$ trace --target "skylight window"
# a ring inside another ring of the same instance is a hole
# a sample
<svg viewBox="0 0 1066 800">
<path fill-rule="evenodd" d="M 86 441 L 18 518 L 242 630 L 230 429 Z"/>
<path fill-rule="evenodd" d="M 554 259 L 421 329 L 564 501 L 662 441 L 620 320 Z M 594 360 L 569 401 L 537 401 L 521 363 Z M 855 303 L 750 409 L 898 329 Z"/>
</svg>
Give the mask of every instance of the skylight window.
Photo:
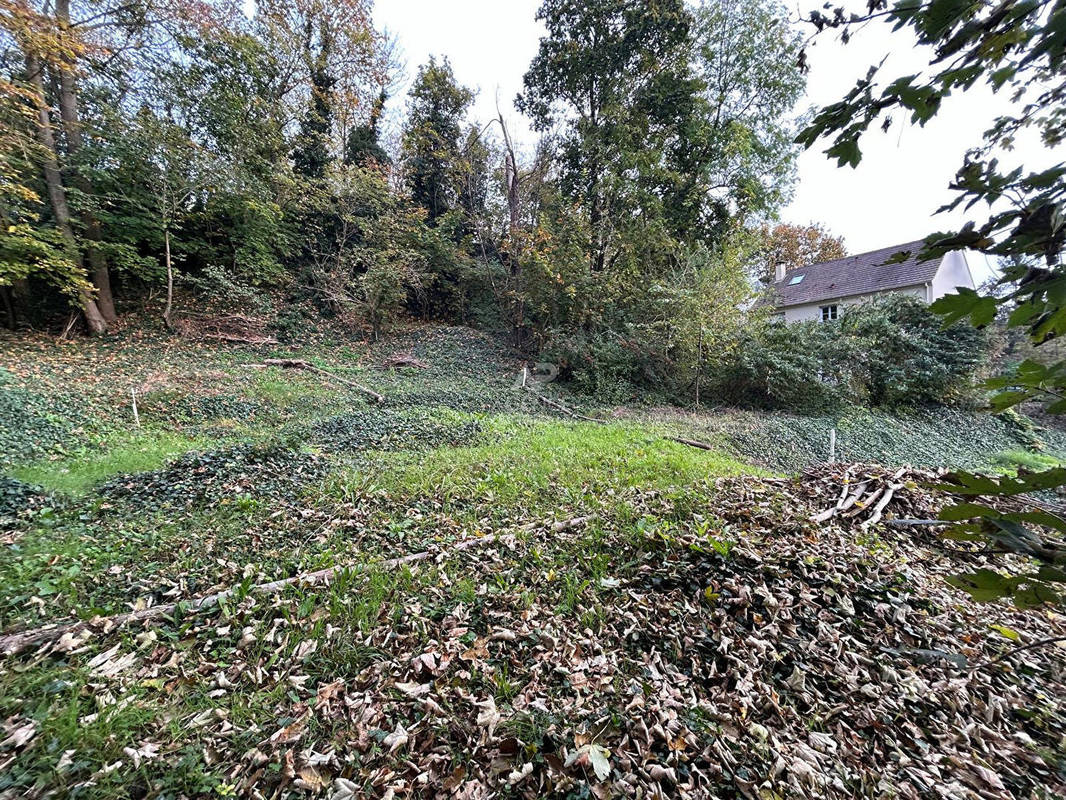
<svg viewBox="0 0 1066 800">
<path fill-rule="evenodd" d="M 788 285 L 797 285 L 803 281 L 805 275 L 801 274 L 802 275 L 797 275 L 791 278 Z"/>
</svg>

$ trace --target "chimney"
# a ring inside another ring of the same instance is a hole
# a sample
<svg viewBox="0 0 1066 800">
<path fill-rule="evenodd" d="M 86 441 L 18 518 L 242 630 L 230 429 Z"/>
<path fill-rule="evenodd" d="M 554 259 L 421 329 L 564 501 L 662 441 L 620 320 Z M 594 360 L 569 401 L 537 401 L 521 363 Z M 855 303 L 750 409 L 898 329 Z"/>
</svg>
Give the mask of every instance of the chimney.
<svg viewBox="0 0 1066 800">
<path fill-rule="evenodd" d="M 785 273 L 785 266 L 782 262 L 775 265 L 775 277 L 774 279 L 775 283 L 779 283 L 784 279 Z"/>
</svg>

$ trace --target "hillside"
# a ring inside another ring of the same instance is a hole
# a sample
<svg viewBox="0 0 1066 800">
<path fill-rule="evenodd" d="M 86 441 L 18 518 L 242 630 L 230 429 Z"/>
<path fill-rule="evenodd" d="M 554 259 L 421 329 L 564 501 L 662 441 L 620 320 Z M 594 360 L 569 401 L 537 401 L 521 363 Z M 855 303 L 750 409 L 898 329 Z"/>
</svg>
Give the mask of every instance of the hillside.
<svg viewBox="0 0 1066 800">
<path fill-rule="evenodd" d="M 901 418 L 861 411 L 830 420 L 749 412 L 602 406 L 555 384 L 521 386 L 523 362 L 503 344 L 470 329 L 425 326 L 403 330 L 373 345 L 321 333 L 301 347 L 242 347 L 176 338 L 133 326 L 106 339 L 64 344 L 43 336 L 0 339 L 0 582 L 0 650 L 0 798 L 45 797 L 621 797 L 1053 797 L 1066 791 L 1063 649 L 1015 647 L 1066 634 L 1066 620 L 1057 612 L 978 603 L 943 580 L 955 570 L 990 563 L 968 548 L 947 548 L 929 532 L 871 523 L 869 511 L 812 522 L 852 484 L 896 485 L 884 518 L 934 515 L 943 498 L 919 486 L 933 475 L 902 465 L 987 467 L 1066 453 L 1066 438 L 1025 423 L 960 411 L 932 411 Z M 827 430 L 836 426 L 843 459 L 884 464 L 822 466 Z M 274 358 L 303 359 L 318 371 L 262 365 Z M 690 447 L 669 437 L 699 440 L 710 449 Z M 352 382 L 384 395 L 377 403 Z"/>
</svg>

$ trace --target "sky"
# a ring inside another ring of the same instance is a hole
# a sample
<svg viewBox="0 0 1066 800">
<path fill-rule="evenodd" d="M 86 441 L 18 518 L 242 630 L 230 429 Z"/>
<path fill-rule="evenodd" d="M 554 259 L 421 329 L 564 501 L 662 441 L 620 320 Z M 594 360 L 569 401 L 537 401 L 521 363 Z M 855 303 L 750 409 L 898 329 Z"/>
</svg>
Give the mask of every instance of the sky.
<svg viewBox="0 0 1066 800">
<path fill-rule="evenodd" d="M 783 221 L 797 223 L 820 222 L 836 235 L 843 236 L 849 252 L 857 253 L 916 240 L 933 231 L 948 229 L 961 218 L 932 214 L 954 196 L 947 187 L 961 163 L 964 150 L 977 142 L 1005 100 L 978 86 L 967 93 L 948 98 L 940 115 L 922 128 L 896 122 L 886 134 L 876 129 L 862 142 L 864 159 L 858 168 L 840 167 L 824 156 L 825 143 L 800 154 L 795 198 L 780 212 Z M 390 115 L 400 117 L 406 91 L 419 65 L 433 55 L 449 57 L 458 80 L 478 92 L 471 117 L 481 122 L 495 118 L 497 99 L 514 137 L 529 152 L 535 139 L 526 122 L 512 105 L 521 88 L 523 75 L 536 52 L 543 27 L 533 19 L 540 0 L 379 0 L 375 10 L 376 23 L 395 37 L 406 76 L 395 88 Z M 927 55 L 903 34 L 892 34 L 888 25 L 875 23 L 860 31 L 846 47 L 831 33 L 821 36 L 808 51 L 809 69 L 807 93 L 796 113 L 839 100 L 874 63 L 887 55 L 884 74 L 893 77 L 917 72 L 928 63 Z M 970 259 L 979 283 L 990 269 L 980 256 Z"/>
</svg>

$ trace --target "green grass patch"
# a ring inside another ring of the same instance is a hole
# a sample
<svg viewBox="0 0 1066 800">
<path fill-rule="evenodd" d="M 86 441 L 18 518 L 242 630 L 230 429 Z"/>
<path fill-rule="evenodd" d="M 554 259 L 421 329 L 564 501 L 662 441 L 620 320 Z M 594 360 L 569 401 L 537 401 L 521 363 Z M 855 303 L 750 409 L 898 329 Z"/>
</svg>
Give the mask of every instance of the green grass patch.
<svg viewBox="0 0 1066 800">
<path fill-rule="evenodd" d="M 1019 449 L 1004 451 L 995 456 L 994 465 L 997 469 L 1015 475 L 1020 469 L 1034 472 L 1054 468 L 1061 467 L 1065 464 L 1062 459 L 1052 455 Z"/>
<path fill-rule="evenodd" d="M 471 447 L 442 448 L 418 455 L 389 454 L 377 481 L 380 488 L 409 497 L 433 496 L 445 501 L 491 499 L 504 506 L 553 504 L 578 501 L 590 494 L 599 495 L 632 487 L 663 488 L 686 486 L 704 479 L 726 475 L 753 474 L 762 472 L 723 453 L 694 449 L 662 438 L 645 426 L 621 423 L 605 425 L 538 421 L 524 418 L 500 417 L 485 420 L 486 442 Z"/>
<path fill-rule="evenodd" d="M 208 444 L 205 440 L 167 431 L 146 429 L 118 437 L 102 449 L 88 449 L 60 459 L 47 459 L 12 468 L 10 474 L 21 481 L 42 486 L 48 489 L 74 495 L 84 494 L 95 485 L 115 475 L 149 471 L 157 469 L 166 462 L 183 453 Z"/>
</svg>

